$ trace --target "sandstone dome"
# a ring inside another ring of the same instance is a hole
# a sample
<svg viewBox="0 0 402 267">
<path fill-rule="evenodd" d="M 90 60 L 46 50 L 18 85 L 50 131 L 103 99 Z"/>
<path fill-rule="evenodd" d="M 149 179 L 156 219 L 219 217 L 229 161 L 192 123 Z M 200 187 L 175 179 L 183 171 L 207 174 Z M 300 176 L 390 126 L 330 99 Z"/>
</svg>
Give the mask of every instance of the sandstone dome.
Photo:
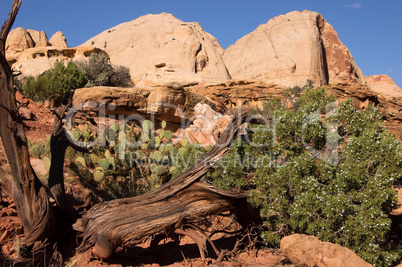
<svg viewBox="0 0 402 267">
<path fill-rule="evenodd" d="M 238 40 L 235 44 L 230 46 L 225 50 L 223 58 L 231 76 L 235 79 L 256 79 L 267 80 L 283 86 L 292 87 L 296 85 L 302 86 L 306 84 L 307 79 L 313 80 L 315 87 L 328 84 L 349 83 L 366 84 L 363 74 L 356 64 L 350 52 L 339 39 L 337 34 L 330 24 L 318 13 L 306 10 L 301 12 L 295 11 L 272 18 L 268 23 L 260 25 L 257 29 Z"/>
<path fill-rule="evenodd" d="M 222 58 L 223 50 L 215 38 L 211 35 L 205 32 L 199 24 L 194 22 L 184 22 L 167 13 L 154 15 L 146 15 L 129 22 L 123 23 L 105 31 L 85 42 L 83 46 L 94 46 L 105 50 L 109 55 L 112 63 L 129 67 L 134 82 L 147 81 L 149 85 L 180 79 L 184 79 L 183 83 L 193 80 L 197 82 L 206 81 L 219 81 L 231 79 Z"/>
</svg>

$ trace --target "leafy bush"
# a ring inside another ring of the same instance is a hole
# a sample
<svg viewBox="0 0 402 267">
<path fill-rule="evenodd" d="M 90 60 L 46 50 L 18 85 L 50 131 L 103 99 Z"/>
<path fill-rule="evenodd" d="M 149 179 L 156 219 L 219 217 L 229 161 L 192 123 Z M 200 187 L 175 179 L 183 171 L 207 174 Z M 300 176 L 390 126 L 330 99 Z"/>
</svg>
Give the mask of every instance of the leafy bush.
<svg viewBox="0 0 402 267">
<path fill-rule="evenodd" d="M 107 86 L 126 87 L 132 85 L 131 76 L 128 68 L 123 66 L 113 66 L 110 62 L 108 58 L 103 55 L 94 53 L 90 55 L 88 62 L 80 62 L 79 65 L 86 75 L 88 80 L 86 87 L 101 86 Z"/>
<path fill-rule="evenodd" d="M 396 194 L 391 187 L 395 181 L 402 179 L 402 156 L 400 144 L 381 124 L 382 117 L 377 108 L 371 107 L 362 111 L 355 109 L 352 99 L 345 101 L 336 108 L 328 104 L 334 99 L 322 89 L 315 90 L 309 89 L 302 93 L 298 90 L 289 90 L 285 105 L 276 100 L 269 102 L 266 107 L 273 108 L 266 113 L 272 120 L 272 125 L 253 127 L 254 135 L 250 144 L 238 142 L 231 147 L 235 152 L 225 156 L 229 163 L 217 168 L 214 183 L 224 188 L 243 187 L 253 189 L 249 201 L 260 210 L 261 215 L 265 220 L 265 229 L 262 236 L 267 244 L 278 245 L 281 237 L 294 233 L 302 233 L 316 236 L 322 240 L 340 244 L 353 250 L 365 260 L 377 266 L 390 266 L 401 257 L 397 242 L 391 241 L 391 219 L 387 216 L 396 202 Z M 255 172 L 255 177 L 247 187 L 245 178 L 248 172 Z"/>
<path fill-rule="evenodd" d="M 70 61 L 66 65 L 61 61 L 57 61 L 53 68 L 36 77 L 26 77 L 22 87 L 23 94 L 32 99 L 42 101 L 47 99 L 54 95 L 59 95 L 61 101 L 64 102 L 73 95 L 73 90 L 84 86 L 87 82 L 85 74 L 77 66 L 74 62 Z"/>
</svg>

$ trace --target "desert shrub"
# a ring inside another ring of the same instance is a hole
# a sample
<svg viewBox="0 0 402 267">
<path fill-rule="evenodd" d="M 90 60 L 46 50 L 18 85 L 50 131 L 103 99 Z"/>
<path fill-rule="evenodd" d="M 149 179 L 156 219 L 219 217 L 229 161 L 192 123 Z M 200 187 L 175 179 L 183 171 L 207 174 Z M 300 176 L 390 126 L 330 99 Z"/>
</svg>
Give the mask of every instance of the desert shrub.
<svg viewBox="0 0 402 267">
<path fill-rule="evenodd" d="M 381 125 L 382 117 L 377 108 L 371 106 L 365 110 L 356 110 L 352 100 L 345 101 L 338 107 L 327 105 L 334 99 L 322 89 L 301 91 L 297 89 L 288 91 L 286 106 L 275 100 L 265 105 L 272 109 L 266 112 L 272 120 L 272 124 L 252 127 L 254 133 L 251 144 L 236 142 L 232 147 L 233 153 L 229 153 L 226 157 L 230 163 L 217 168 L 213 183 L 224 188 L 242 187 L 252 189 L 250 203 L 259 208 L 265 227 L 262 236 L 266 244 L 277 245 L 283 236 L 294 233 L 300 233 L 317 236 L 321 240 L 340 244 L 351 249 L 367 261 L 377 266 L 389 266 L 401 259 L 400 248 L 391 238 L 391 220 L 388 215 L 396 202 L 396 193 L 391 187 L 395 181 L 402 179 L 402 157 L 400 143 Z M 252 181 L 244 180 L 248 172 L 254 172 L 255 176 Z M 247 159 L 253 163 L 246 165 Z"/>
<path fill-rule="evenodd" d="M 132 85 L 131 76 L 128 68 L 124 66 L 113 66 L 108 58 L 103 55 L 94 53 L 90 55 L 88 62 L 78 62 L 79 66 L 86 75 L 88 80 L 86 87 L 101 86 L 107 86 L 126 87 Z"/>
<path fill-rule="evenodd" d="M 70 61 L 66 65 L 61 61 L 57 61 L 53 68 L 36 77 L 27 77 L 23 83 L 22 88 L 23 94 L 32 99 L 42 101 L 47 99 L 54 95 L 59 95 L 61 101 L 64 102 L 73 95 L 73 90 L 84 86 L 87 82 L 85 75 L 77 66 L 74 62 Z"/>
</svg>

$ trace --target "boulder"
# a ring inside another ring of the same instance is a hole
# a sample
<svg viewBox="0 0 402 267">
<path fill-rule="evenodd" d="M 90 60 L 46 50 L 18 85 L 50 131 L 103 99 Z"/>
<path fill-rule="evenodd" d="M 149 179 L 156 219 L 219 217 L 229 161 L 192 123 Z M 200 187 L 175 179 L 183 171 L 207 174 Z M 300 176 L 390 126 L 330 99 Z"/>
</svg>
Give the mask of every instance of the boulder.
<svg viewBox="0 0 402 267">
<path fill-rule="evenodd" d="M 286 87 L 305 86 L 307 79 L 313 80 L 315 86 L 320 86 L 328 84 L 349 83 L 366 84 L 364 76 L 354 61 L 348 49 L 340 41 L 332 26 L 318 13 L 306 10 L 302 12 L 294 11 L 284 15 L 274 17 L 265 24 L 260 25 L 256 30 L 238 40 L 235 44 L 228 47 L 222 56 L 232 78 L 240 80 L 247 79 L 255 79 L 266 80 Z"/>
<path fill-rule="evenodd" d="M 366 76 L 366 79 L 372 90 L 373 91 L 378 93 L 384 96 L 384 97 L 391 98 L 395 97 L 397 98 L 402 97 L 402 92 L 401 88 L 397 86 L 390 76 L 386 75 L 373 75 L 371 76 Z"/>
<path fill-rule="evenodd" d="M 166 13 L 155 15 L 146 15 L 129 22 L 123 23 L 105 31 L 87 41 L 83 45 L 97 47 L 104 50 L 108 53 L 113 64 L 129 67 L 133 80 L 137 85 L 141 80 L 143 85 L 151 84 L 166 85 L 182 75 L 186 76 L 184 83 L 190 82 L 225 80 L 230 78 L 222 57 L 223 50 L 214 37 L 204 31 L 198 23 L 192 22 L 186 23 Z"/>
<path fill-rule="evenodd" d="M 280 248 L 283 254 L 294 263 L 310 266 L 332 266 L 343 267 L 341 266 L 350 267 L 366 267 L 373 266 L 366 262 L 355 253 L 349 249 L 332 243 L 320 241 L 317 237 L 297 234 L 284 237 L 281 241 Z"/>
<path fill-rule="evenodd" d="M 59 31 L 54 34 L 53 35 L 49 41 L 50 45 L 54 47 L 68 48 L 67 42 L 65 37 L 63 33 L 60 31 Z"/>
<path fill-rule="evenodd" d="M 12 30 L 9 34 L 6 41 L 6 51 L 21 51 L 30 48 L 35 47 L 35 43 L 31 36 L 24 28 L 19 27 L 17 28 Z"/>
<path fill-rule="evenodd" d="M 194 106 L 194 115 L 191 120 L 192 124 L 184 130 L 184 137 L 193 143 L 199 144 L 205 147 L 213 146 L 224 131 L 228 125 L 231 119 L 231 117 L 227 115 L 223 116 L 223 115 L 213 110 L 208 104 L 203 104 L 199 103 Z"/>
<path fill-rule="evenodd" d="M 34 42 L 34 46 L 37 47 L 43 47 L 50 46 L 50 44 L 46 34 L 44 31 L 40 31 L 40 32 L 35 30 L 27 29 L 26 31 L 29 33 Z"/>
<path fill-rule="evenodd" d="M 20 52 L 26 49 L 36 47 L 43 47 L 50 46 L 50 44 L 46 34 L 44 31 L 38 31 L 30 29 L 25 30 L 24 28 L 19 27 L 12 30 L 9 34 L 6 43 L 6 51 L 11 52 Z"/>
</svg>

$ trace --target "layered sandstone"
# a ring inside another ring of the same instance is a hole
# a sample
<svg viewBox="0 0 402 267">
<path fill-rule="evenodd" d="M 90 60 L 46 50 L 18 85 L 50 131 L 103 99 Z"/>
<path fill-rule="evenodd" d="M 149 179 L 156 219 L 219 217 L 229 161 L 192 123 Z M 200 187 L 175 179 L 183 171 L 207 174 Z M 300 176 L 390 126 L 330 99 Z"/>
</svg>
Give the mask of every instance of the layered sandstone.
<svg viewBox="0 0 402 267">
<path fill-rule="evenodd" d="M 123 23 L 105 31 L 85 42 L 84 46 L 94 46 L 103 49 L 108 53 L 113 64 L 126 66 L 130 68 L 132 78 L 136 84 L 142 82 L 142 87 L 150 87 L 160 85 L 171 85 L 172 81 L 180 83 L 226 80 L 230 78 L 222 58 L 223 50 L 214 37 L 204 31 L 198 23 L 192 22 L 184 22 L 166 13 L 156 15 L 146 15 L 129 22 Z"/>
<path fill-rule="evenodd" d="M 384 96 L 385 97 L 397 98 L 402 97 L 402 90 L 395 83 L 390 76 L 386 75 L 374 75 L 370 76 L 366 76 L 366 79 L 372 90 Z"/>
<path fill-rule="evenodd" d="M 223 57 L 230 74 L 235 79 L 257 79 L 269 81 L 286 87 L 301 86 L 305 85 L 308 79 L 313 80 L 315 87 L 328 84 L 349 83 L 365 84 L 364 76 L 354 61 L 350 51 L 342 44 L 333 28 L 320 14 L 306 10 L 302 12 L 296 11 L 270 19 L 267 24 L 261 25 L 254 31 L 240 39 L 236 43 L 225 50 Z"/>
<path fill-rule="evenodd" d="M 103 50 L 92 47 L 87 47 L 67 48 L 47 46 L 48 47 L 39 47 L 29 48 L 19 52 L 6 53 L 7 60 L 12 69 L 21 72 L 23 76 L 36 76 L 41 74 L 47 70 L 51 69 L 55 65 L 56 61 L 65 61 L 69 60 L 80 61 L 85 60 L 93 53 L 103 54 L 107 57 L 108 55 Z"/>
</svg>

